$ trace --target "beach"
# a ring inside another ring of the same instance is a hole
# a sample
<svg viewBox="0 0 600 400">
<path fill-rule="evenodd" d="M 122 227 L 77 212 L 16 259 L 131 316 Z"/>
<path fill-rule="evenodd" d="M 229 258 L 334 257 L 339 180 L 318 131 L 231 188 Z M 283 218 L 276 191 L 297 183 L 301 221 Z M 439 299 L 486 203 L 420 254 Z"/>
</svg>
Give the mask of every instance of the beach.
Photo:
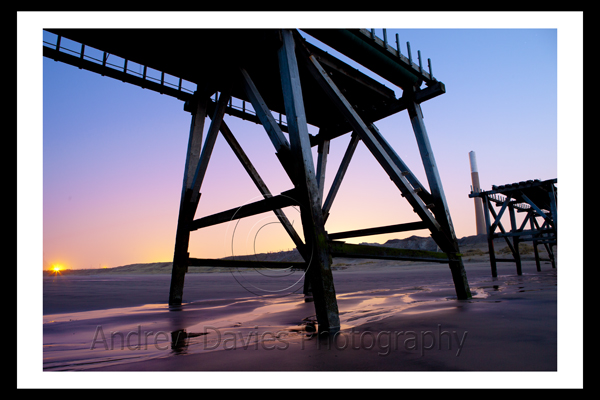
<svg viewBox="0 0 600 400">
<path fill-rule="evenodd" d="M 532 260 L 523 261 L 523 275 L 518 276 L 513 263 L 499 263 L 497 278 L 491 276 L 489 262 L 478 260 L 464 261 L 473 299 L 457 301 L 448 266 L 443 264 L 365 260 L 338 260 L 333 272 L 342 328 L 339 332 L 321 339 L 314 332 L 315 315 L 313 303 L 304 298 L 301 287 L 295 292 L 260 294 L 250 292 L 266 278 L 260 274 L 243 282 L 231 272 L 196 273 L 187 275 L 182 307 L 169 307 L 167 303 L 170 278 L 168 274 L 138 274 L 57 275 L 44 277 L 44 371 L 504 371 L 557 371 L 557 269 L 543 261 L 539 272 Z"/>
</svg>

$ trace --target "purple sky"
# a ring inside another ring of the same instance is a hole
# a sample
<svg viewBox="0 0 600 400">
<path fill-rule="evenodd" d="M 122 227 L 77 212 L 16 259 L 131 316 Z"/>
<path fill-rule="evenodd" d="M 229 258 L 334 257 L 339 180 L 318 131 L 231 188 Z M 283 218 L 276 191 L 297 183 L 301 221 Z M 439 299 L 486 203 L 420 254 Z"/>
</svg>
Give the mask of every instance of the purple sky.
<svg viewBox="0 0 600 400">
<path fill-rule="evenodd" d="M 43 58 L 43 138 L 43 193 L 43 267 L 58 263 L 68 268 L 114 267 L 139 262 L 171 261 L 172 256 L 184 162 L 191 118 L 177 99 L 58 62 Z M 482 188 L 529 179 L 549 179 L 558 177 L 557 78 L 557 29 L 545 28 L 539 29 L 410 29 L 387 29 L 391 43 L 398 32 L 404 55 L 409 40 L 414 60 L 419 49 L 425 61 L 431 57 L 434 77 L 445 83 L 447 93 L 422 104 L 426 124 L 458 238 L 476 233 L 473 200 L 468 198 L 471 182 L 468 152 L 476 151 Z M 332 209 L 325 229 L 334 232 L 414 221 L 418 218 L 367 149 L 360 143 Z M 190 256 L 209 258 L 235 254 L 292 249 L 293 244 L 269 213 L 242 221 L 238 226 L 224 224 L 191 233 Z M 201 191 L 202 195 L 197 218 L 260 199 L 260 195 L 223 139 L 218 138 Z M 274 155 L 273 148 L 261 126 L 226 115 L 226 121 L 274 195 L 292 187 Z M 377 123 L 377 127 L 422 182 L 426 181 L 408 114 L 404 111 Z M 349 139 L 349 134 L 331 142 L 325 189 L 327 193 Z M 347 242 L 379 242 L 413 235 L 428 236 L 425 230 L 352 239 Z M 292 207 L 285 211 L 301 233 L 299 215 Z M 366 19 L 363 27 L 379 26 Z"/>
</svg>

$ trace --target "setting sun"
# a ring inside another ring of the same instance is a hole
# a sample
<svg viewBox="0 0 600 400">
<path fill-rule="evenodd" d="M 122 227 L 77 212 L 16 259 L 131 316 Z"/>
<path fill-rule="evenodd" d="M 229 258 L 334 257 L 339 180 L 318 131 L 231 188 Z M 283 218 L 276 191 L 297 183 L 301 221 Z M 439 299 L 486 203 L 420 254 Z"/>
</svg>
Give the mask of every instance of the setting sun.
<svg viewBox="0 0 600 400">
<path fill-rule="evenodd" d="M 58 264 L 53 264 L 51 267 L 50 271 L 56 274 L 57 274 L 61 273 L 59 272 L 65 269 L 62 265 Z"/>
</svg>

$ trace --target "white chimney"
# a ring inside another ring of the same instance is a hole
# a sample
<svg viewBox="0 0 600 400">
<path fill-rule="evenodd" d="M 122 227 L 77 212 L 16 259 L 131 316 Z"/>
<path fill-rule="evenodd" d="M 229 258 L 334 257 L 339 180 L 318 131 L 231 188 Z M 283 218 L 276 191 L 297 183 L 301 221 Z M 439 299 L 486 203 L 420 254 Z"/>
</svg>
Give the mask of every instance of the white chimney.
<svg viewBox="0 0 600 400">
<path fill-rule="evenodd" d="M 484 220 L 482 199 L 476 196 L 474 199 L 475 208 L 476 224 L 476 231 L 477 235 L 486 234 L 485 220 Z M 471 172 L 472 184 L 472 192 L 480 192 L 481 190 L 479 180 L 478 170 L 476 160 L 475 152 L 471 151 L 469 154 Z"/>
</svg>

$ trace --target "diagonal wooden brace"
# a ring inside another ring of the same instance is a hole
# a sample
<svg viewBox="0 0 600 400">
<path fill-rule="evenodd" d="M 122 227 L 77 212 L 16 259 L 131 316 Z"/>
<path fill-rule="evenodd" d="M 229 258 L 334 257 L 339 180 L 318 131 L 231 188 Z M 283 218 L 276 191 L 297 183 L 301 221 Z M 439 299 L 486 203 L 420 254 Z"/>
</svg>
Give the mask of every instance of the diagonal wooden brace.
<svg viewBox="0 0 600 400">
<path fill-rule="evenodd" d="M 428 226 L 432 233 L 440 231 L 439 224 L 420 197 L 415 192 L 412 186 L 375 137 L 371 131 L 346 99 L 338 88 L 315 58 L 302 51 L 301 53 L 310 72 L 332 101 L 346 118 L 354 130 L 359 136 L 380 164 L 389 175 L 391 179 L 411 205 L 415 211 Z"/>
</svg>

